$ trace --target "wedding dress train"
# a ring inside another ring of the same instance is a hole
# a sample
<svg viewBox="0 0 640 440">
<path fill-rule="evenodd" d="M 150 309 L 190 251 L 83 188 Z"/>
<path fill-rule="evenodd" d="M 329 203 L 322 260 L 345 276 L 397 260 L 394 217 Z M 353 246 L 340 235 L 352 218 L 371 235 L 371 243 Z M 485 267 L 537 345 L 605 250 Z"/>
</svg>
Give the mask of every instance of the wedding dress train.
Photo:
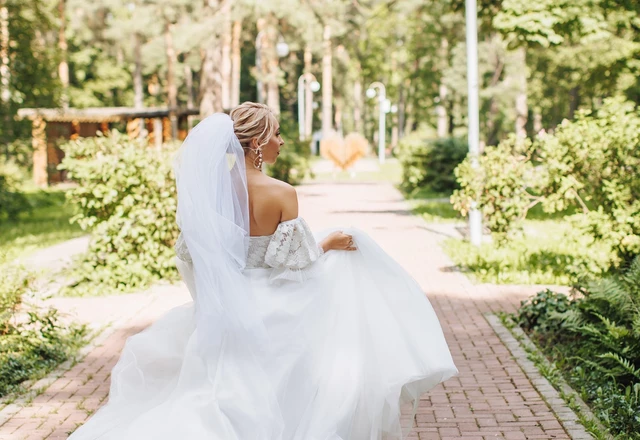
<svg viewBox="0 0 640 440">
<path fill-rule="evenodd" d="M 71 436 L 72 440 L 96 439 L 211 440 L 372 440 L 404 438 L 412 425 L 414 411 L 421 394 L 457 373 L 439 323 L 432 307 L 417 283 L 365 233 L 357 230 L 344 230 L 353 236 L 357 252 L 331 251 L 323 254 L 316 244 L 324 235 L 313 236 L 303 218 L 281 223 L 273 236 L 251 237 L 243 275 L 251 287 L 251 298 L 271 342 L 267 361 L 258 368 L 249 350 L 231 334 L 224 339 L 214 361 L 206 361 L 198 354 L 195 312 L 199 297 L 188 245 L 181 239 L 177 246 L 178 266 L 195 302 L 174 309 L 146 330 L 128 340 L 112 375 L 109 402 Z"/>
</svg>

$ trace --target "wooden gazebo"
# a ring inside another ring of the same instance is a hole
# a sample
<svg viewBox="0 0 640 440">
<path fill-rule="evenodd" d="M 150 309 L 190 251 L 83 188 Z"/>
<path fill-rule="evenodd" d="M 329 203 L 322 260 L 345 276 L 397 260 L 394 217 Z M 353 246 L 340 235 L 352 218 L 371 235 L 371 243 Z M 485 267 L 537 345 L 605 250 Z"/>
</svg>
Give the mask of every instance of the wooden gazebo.
<svg viewBox="0 0 640 440">
<path fill-rule="evenodd" d="M 32 120 L 33 170 L 34 181 L 38 186 L 45 187 L 52 183 L 64 181 L 66 173 L 57 169 L 65 154 L 58 146 L 58 139 L 72 139 L 96 136 L 98 130 L 106 134 L 113 123 L 126 123 L 126 131 L 132 137 L 147 135 L 150 144 L 160 148 L 163 142 L 172 139 L 184 139 L 189 129 L 188 116 L 199 115 L 199 110 L 194 108 L 173 110 L 168 108 L 149 108 L 139 109 L 124 107 L 67 109 L 57 108 L 24 108 L 18 110 L 18 118 Z M 178 122 L 178 133 L 172 133 L 170 115 L 176 115 Z"/>
</svg>

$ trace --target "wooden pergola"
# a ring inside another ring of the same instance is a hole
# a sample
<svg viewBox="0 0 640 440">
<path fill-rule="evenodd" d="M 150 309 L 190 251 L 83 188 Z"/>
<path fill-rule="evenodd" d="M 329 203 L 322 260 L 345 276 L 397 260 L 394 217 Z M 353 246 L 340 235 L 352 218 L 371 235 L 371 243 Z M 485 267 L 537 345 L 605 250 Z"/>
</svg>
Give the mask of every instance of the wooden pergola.
<svg viewBox="0 0 640 440">
<path fill-rule="evenodd" d="M 184 140 L 190 127 L 189 117 L 199 115 L 199 110 L 194 108 L 172 110 L 174 109 L 160 107 L 139 109 L 122 107 L 76 109 L 72 108 L 23 108 L 18 110 L 18 118 L 32 120 L 33 170 L 33 179 L 37 186 L 45 187 L 52 183 L 63 182 L 66 177 L 66 172 L 57 169 L 65 154 L 58 146 L 58 139 L 73 139 L 96 136 L 99 131 L 104 133 L 108 132 L 112 123 L 126 123 L 127 134 L 132 137 L 147 136 L 150 145 L 160 148 L 165 141 L 173 139 Z M 175 115 L 178 121 L 178 133 L 172 133 L 171 117 Z"/>
</svg>

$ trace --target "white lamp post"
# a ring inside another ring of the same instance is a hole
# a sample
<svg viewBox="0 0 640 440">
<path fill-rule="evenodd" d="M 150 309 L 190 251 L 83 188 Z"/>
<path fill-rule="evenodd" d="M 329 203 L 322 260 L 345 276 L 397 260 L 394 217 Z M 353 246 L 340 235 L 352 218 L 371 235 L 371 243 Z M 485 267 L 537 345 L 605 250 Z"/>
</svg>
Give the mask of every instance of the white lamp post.
<svg viewBox="0 0 640 440">
<path fill-rule="evenodd" d="M 366 96 L 373 99 L 376 95 L 376 88 L 378 88 L 379 114 L 379 125 L 378 148 L 379 163 L 382 164 L 385 162 L 385 139 L 386 127 L 385 129 L 386 115 L 391 107 L 390 103 L 386 98 L 386 87 L 380 82 L 373 82 L 366 91 Z"/>
<path fill-rule="evenodd" d="M 466 31 L 467 53 L 468 100 L 468 132 L 469 152 L 473 169 L 478 169 L 479 143 L 479 99 L 478 95 L 479 91 L 478 68 L 477 37 L 477 7 L 476 0 L 466 0 Z M 469 222 L 470 240 L 473 245 L 480 246 L 482 238 L 482 222 L 481 215 L 477 207 L 477 201 L 473 201 L 471 207 L 469 214 Z"/>
<path fill-rule="evenodd" d="M 298 78 L 298 116 L 300 140 L 307 139 L 311 134 L 310 123 L 307 121 L 312 117 L 311 110 L 311 103 L 305 103 L 306 88 L 308 87 L 313 92 L 319 91 L 321 86 L 314 75 L 310 73 L 305 73 Z"/>
<path fill-rule="evenodd" d="M 258 72 L 257 85 L 257 101 L 260 103 L 264 103 L 263 88 L 262 82 L 260 78 L 262 71 L 262 62 L 261 57 L 262 45 L 262 41 L 265 30 L 262 30 L 257 34 L 255 44 L 256 50 L 255 65 Z M 281 58 L 287 56 L 289 53 L 289 47 L 281 35 L 278 42 L 276 45 L 276 54 Z"/>
</svg>

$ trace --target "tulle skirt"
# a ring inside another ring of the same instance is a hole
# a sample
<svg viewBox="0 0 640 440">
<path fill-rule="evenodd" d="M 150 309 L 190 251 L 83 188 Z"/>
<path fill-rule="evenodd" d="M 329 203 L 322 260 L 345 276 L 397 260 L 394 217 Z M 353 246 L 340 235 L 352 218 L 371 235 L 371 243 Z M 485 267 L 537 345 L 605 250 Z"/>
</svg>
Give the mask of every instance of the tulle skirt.
<svg viewBox="0 0 640 440">
<path fill-rule="evenodd" d="M 206 362 L 197 354 L 194 304 L 175 308 L 146 330 L 128 340 L 118 363 L 112 372 L 109 402 L 71 436 L 72 440 L 94 439 L 213 440 L 377 440 L 403 439 L 409 433 L 419 396 L 457 373 L 439 323 L 432 307 L 417 283 L 392 259 L 363 232 L 351 229 L 358 250 L 354 252 L 329 251 L 299 280 L 273 280 L 271 269 L 247 269 L 245 273 L 252 285 L 256 303 L 272 342 L 272 363 L 258 370 L 246 359 L 244 349 L 228 337 L 215 362 Z M 264 400 L 264 395 L 275 395 L 275 400 Z"/>
</svg>

